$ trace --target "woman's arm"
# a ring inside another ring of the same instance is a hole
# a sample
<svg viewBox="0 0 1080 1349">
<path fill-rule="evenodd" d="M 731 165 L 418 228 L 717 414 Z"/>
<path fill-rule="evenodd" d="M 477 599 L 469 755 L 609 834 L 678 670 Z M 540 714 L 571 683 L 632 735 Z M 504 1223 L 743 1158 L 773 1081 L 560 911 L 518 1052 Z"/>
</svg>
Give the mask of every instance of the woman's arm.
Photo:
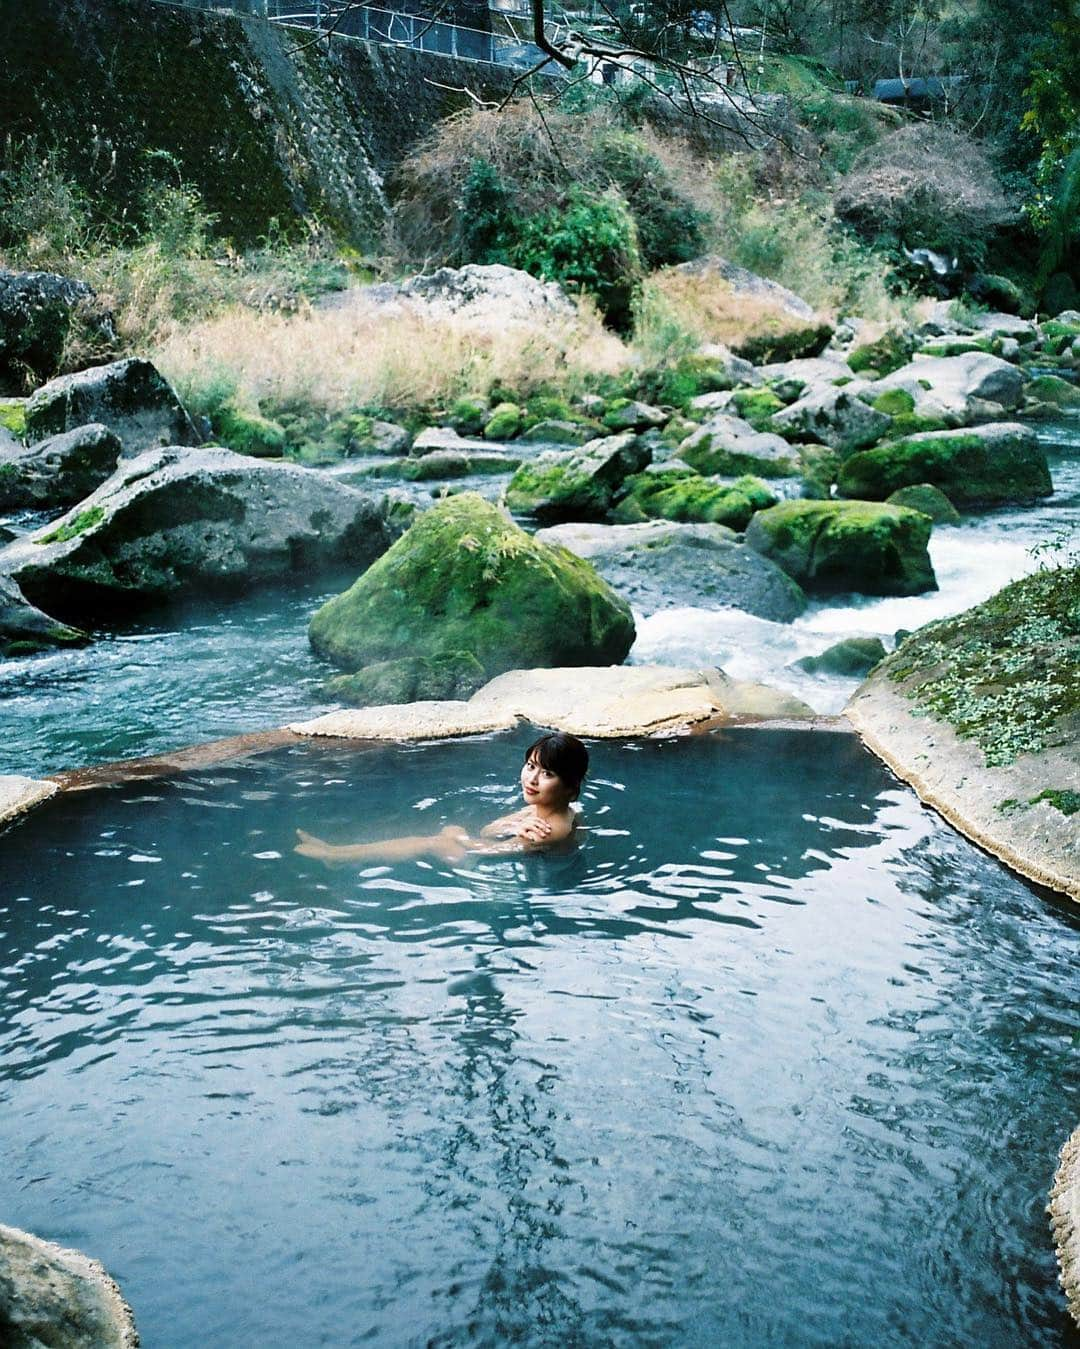
<svg viewBox="0 0 1080 1349">
<path fill-rule="evenodd" d="M 429 836 L 409 836 L 366 843 L 335 845 L 326 842 L 299 829 L 295 830 L 299 841 L 294 850 L 298 854 L 326 862 L 375 861 L 389 861 L 406 860 L 426 856 L 435 856 L 448 860 L 457 860 L 464 855 L 472 841 L 465 830 L 455 826 L 447 826 L 437 834 Z"/>
</svg>

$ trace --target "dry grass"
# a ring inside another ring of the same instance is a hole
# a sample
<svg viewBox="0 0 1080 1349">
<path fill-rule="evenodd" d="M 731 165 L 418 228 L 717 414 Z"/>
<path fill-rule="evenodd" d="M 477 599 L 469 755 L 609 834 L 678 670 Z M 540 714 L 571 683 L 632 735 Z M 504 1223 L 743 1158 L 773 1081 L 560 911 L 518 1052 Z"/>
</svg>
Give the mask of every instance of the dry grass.
<svg viewBox="0 0 1080 1349">
<path fill-rule="evenodd" d="M 688 272 L 672 269 L 654 273 L 646 282 L 638 337 L 643 346 L 654 348 L 656 342 L 650 330 L 650 318 L 659 314 L 661 323 L 691 335 L 696 344 L 719 343 L 734 347 L 753 337 L 775 337 L 805 329 L 808 321 L 794 317 L 762 297 L 734 291 L 730 285 L 714 274 Z"/>
<path fill-rule="evenodd" d="M 499 316 L 435 318 L 418 311 L 393 310 L 356 296 L 346 305 L 285 315 L 236 308 L 173 334 L 155 350 L 152 357 L 194 411 L 210 411 L 226 397 L 267 410 L 298 405 L 333 415 L 363 408 L 399 410 L 440 406 L 463 394 L 486 394 L 497 384 L 524 396 L 553 388 L 573 395 L 598 375 L 616 374 L 633 362 L 630 350 L 602 326 L 594 310 L 583 303 L 575 319 L 526 324 Z"/>
</svg>

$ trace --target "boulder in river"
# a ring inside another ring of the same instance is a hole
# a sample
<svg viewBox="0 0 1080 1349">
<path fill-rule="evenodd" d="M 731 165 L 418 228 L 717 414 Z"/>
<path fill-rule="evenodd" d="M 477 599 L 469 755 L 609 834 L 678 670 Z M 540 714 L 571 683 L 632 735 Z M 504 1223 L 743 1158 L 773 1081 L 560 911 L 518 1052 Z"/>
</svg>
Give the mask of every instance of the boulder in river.
<svg viewBox="0 0 1080 1349">
<path fill-rule="evenodd" d="M 351 476 L 357 478 L 385 478 L 406 481 L 440 481 L 476 475 L 510 474 L 521 464 L 521 458 L 493 450 L 484 452 L 445 450 L 436 450 L 424 454 L 407 456 L 403 458 L 382 460 L 355 471 Z"/>
<path fill-rule="evenodd" d="M 58 622 L 28 602 L 17 584 L 11 577 L 0 572 L 0 655 L 7 657 L 29 654 L 53 648 L 78 644 L 87 640 L 85 633 Z"/>
<path fill-rule="evenodd" d="M 938 588 L 927 550 L 932 523 L 928 517 L 915 511 L 864 501 L 817 501 L 787 500 L 754 515 L 747 530 L 746 543 L 774 561 L 807 590 L 821 593 L 854 592 L 878 595 L 913 595 Z"/>
<path fill-rule="evenodd" d="M 141 358 L 129 358 L 49 381 L 35 392 L 26 405 L 26 435 L 30 443 L 91 423 L 102 423 L 120 438 L 125 456 L 164 446 L 198 445 L 201 439 L 176 393 L 151 362 Z"/>
<path fill-rule="evenodd" d="M 679 457 L 699 472 L 705 474 L 737 474 L 752 473 L 775 477 L 792 476 L 798 473 L 797 454 L 784 438 L 772 432 L 757 430 L 743 419 L 722 412 L 713 415 L 679 445 Z"/>
<path fill-rule="evenodd" d="M 887 431 L 892 423 L 890 417 L 870 406 L 846 388 L 829 387 L 816 389 L 772 416 L 772 425 L 791 439 L 826 444 L 844 455 L 877 442 Z"/>
<path fill-rule="evenodd" d="M 225 449 L 172 447 L 121 460 L 118 470 L 90 496 L 58 520 L 0 549 L 0 571 L 12 574 L 31 603 L 72 622 L 82 622 L 176 595 L 232 589 L 341 563 L 369 563 L 389 546 L 393 534 L 381 502 L 328 476 L 288 464 L 256 460 Z"/>
<path fill-rule="evenodd" d="M 100 1263 L 74 1250 L 70 1250 L 14 1228 L 0 1225 L 0 1329 L 6 1349 L 136 1349 L 139 1341 L 131 1310 L 119 1289 Z"/>
<path fill-rule="evenodd" d="M 604 520 L 626 479 L 644 469 L 651 461 L 652 451 L 649 445 L 632 432 L 592 440 L 578 450 L 542 452 L 537 458 L 520 466 L 508 486 L 506 500 L 511 511 L 532 514 L 541 523 L 555 523 L 571 520 Z"/>
<path fill-rule="evenodd" d="M 121 454 L 120 440 L 104 425 L 95 423 L 53 437 L 29 447 L 15 446 L 0 447 L 0 509 L 33 509 L 66 507 L 80 501 L 111 475 Z"/>
<path fill-rule="evenodd" d="M 899 388 L 912 396 L 915 412 L 919 417 L 943 418 L 953 426 L 968 423 L 981 404 L 996 404 L 1008 411 L 1017 408 L 1022 401 L 1024 380 L 1022 371 L 1016 366 L 996 356 L 980 352 L 971 352 L 955 356 L 918 358 L 869 386 L 870 395 L 875 399 L 882 393 Z"/>
<path fill-rule="evenodd" d="M 349 671 L 422 655 L 426 660 L 466 653 L 475 659 L 488 677 L 521 666 L 609 664 L 623 661 L 635 637 L 631 612 L 587 562 L 560 548 L 549 547 L 528 535 L 499 510 L 471 492 L 447 498 L 422 514 L 402 537 L 345 592 L 324 604 L 312 618 L 309 633 L 314 650 Z M 412 693 L 419 698 L 431 696 L 423 686 Z"/>
<path fill-rule="evenodd" d="M 787 623 L 805 611 L 807 600 L 800 587 L 776 564 L 743 544 L 738 535 L 723 525 L 675 523 L 655 519 L 644 523 L 621 525 L 569 523 L 538 531 L 535 537 L 541 542 L 564 547 L 589 561 L 609 584 L 640 613 L 648 614 L 667 608 L 691 606 L 708 609 L 734 608 L 768 620 Z"/>
<path fill-rule="evenodd" d="M 96 294 L 87 283 L 56 274 L 42 271 L 16 272 L 0 269 L 0 391 L 21 392 L 28 378 L 35 382 L 51 378 L 57 372 L 74 315 L 79 312 L 105 342 L 114 342 L 116 337 L 110 313 L 96 303 Z"/>
<path fill-rule="evenodd" d="M 851 678 L 867 675 L 886 655 L 884 644 L 878 637 L 850 637 L 832 645 L 817 655 L 804 657 L 794 663 L 796 667 L 812 674 L 825 673 Z"/>
<path fill-rule="evenodd" d="M 936 431 L 893 442 L 853 455 L 841 468 L 838 486 L 844 496 L 869 500 L 882 500 L 900 488 L 929 483 L 942 491 L 957 508 L 966 509 L 1013 504 L 1031 504 L 1052 494 L 1053 487 L 1045 454 L 1032 430 L 1020 423 L 999 423 L 970 428 Z"/>
</svg>

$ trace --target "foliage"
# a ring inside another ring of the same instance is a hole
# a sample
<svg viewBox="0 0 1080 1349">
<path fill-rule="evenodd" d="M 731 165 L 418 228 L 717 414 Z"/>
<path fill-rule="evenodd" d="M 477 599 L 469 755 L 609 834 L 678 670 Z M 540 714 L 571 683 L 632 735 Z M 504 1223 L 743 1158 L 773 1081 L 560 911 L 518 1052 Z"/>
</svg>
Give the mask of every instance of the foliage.
<svg viewBox="0 0 1080 1349">
<path fill-rule="evenodd" d="M 859 156 L 836 195 L 836 212 L 867 238 L 910 248 L 929 247 L 970 265 L 980 263 L 990 234 L 1014 219 L 986 150 L 959 130 L 933 124 L 916 124 L 900 129 Z"/>
</svg>

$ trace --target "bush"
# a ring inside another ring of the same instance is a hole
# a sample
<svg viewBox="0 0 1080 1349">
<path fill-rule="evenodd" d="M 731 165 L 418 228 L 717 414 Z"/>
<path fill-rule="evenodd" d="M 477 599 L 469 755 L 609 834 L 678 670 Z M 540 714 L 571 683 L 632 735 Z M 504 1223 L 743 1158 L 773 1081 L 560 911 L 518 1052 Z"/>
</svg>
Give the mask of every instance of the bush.
<svg viewBox="0 0 1080 1349">
<path fill-rule="evenodd" d="M 836 195 L 836 212 L 866 237 L 912 248 L 927 247 L 958 258 L 967 266 L 978 266 L 995 232 L 1015 218 L 985 149 L 967 134 L 938 124 L 922 123 L 901 128 L 860 155 Z"/>
</svg>

